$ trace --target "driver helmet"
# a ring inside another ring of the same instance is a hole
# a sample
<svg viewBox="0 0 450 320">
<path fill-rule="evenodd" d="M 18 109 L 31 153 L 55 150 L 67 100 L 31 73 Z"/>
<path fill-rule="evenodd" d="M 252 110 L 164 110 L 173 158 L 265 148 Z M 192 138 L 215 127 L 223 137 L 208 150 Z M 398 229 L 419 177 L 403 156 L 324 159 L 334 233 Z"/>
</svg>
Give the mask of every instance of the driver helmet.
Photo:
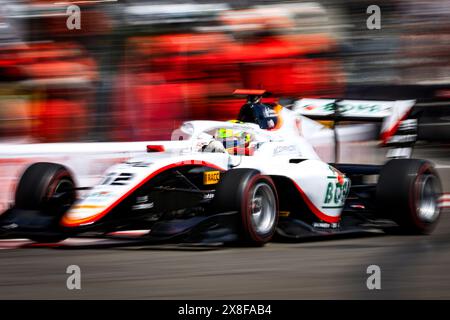
<svg viewBox="0 0 450 320">
<path fill-rule="evenodd" d="M 216 135 L 216 139 L 222 142 L 222 143 L 226 149 L 237 147 L 242 147 L 244 148 L 249 146 L 251 141 L 251 134 L 240 129 L 230 128 L 218 128 Z M 228 122 L 237 123 L 243 123 L 238 120 L 231 120 Z"/>
</svg>

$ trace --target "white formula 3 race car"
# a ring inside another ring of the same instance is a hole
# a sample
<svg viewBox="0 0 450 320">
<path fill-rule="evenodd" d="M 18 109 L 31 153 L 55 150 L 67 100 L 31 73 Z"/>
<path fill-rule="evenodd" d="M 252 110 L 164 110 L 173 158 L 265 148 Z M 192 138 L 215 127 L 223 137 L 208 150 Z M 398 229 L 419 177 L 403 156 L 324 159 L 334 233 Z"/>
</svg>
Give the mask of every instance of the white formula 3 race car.
<svg viewBox="0 0 450 320">
<path fill-rule="evenodd" d="M 43 242 L 57 241 L 88 232 L 100 235 L 126 235 L 128 231 L 146 230 L 141 239 L 158 242 L 236 242 L 252 245 L 262 245 L 276 237 L 293 240 L 316 235 L 331 235 L 372 230 L 395 230 L 404 233 L 425 234 L 431 232 L 439 219 L 440 211 L 438 200 L 441 193 L 440 180 L 432 164 L 426 160 L 410 159 L 393 159 L 382 165 L 332 164 L 322 161 L 302 133 L 312 121 L 293 111 L 276 104 L 261 104 L 263 90 L 237 90 L 237 94 L 247 95 L 247 101 L 242 108 L 237 121 L 189 121 L 173 132 L 172 141 L 148 145 L 146 154 L 108 168 L 100 184 L 87 188 L 76 187 L 70 171 L 62 165 L 53 163 L 34 163 L 25 170 L 17 186 L 14 204 L 1 216 L 0 229 L 3 237 L 24 237 Z M 80 189 L 88 189 L 82 198 L 76 197 Z"/>
</svg>

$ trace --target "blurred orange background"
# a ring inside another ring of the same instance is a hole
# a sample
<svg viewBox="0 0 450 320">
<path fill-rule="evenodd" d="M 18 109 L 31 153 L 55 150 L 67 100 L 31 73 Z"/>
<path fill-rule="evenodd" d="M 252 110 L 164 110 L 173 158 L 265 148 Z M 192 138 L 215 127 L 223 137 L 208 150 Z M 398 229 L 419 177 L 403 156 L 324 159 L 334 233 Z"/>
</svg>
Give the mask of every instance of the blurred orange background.
<svg viewBox="0 0 450 320">
<path fill-rule="evenodd" d="M 274 99 L 283 98 L 342 96 L 349 83 L 415 83 L 426 80 L 447 81 L 449 38 L 449 28 L 438 19 L 419 29 L 416 24 L 427 18 L 409 8 L 403 1 L 383 2 L 383 32 L 374 33 L 365 27 L 367 2 L 351 1 L 346 4 L 333 1 L 323 2 L 279 2 L 272 4 L 268 1 L 189 2 L 117 1 L 17 1 L 1 0 L 0 21 L 6 31 L 0 41 L 0 71 L 2 82 L 0 93 L 0 135 L 3 140 L 36 142 L 87 141 L 123 141 L 168 139 L 172 130 L 186 119 L 203 119 L 226 120 L 235 118 L 242 101 L 231 96 L 235 88 L 263 88 L 273 93 Z M 66 10 L 71 3 L 80 6 L 81 30 L 69 30 L 66 25 L 68 17 Z M 414 54 L 425 42 L 427 46 L 427 56 Z M 425 66 L 427 70 L 421 80 L 414 71 Z M 437 14 L 441 7 L 434 5 L 431 12 Z M 413 1 L 418 6 L 425 6 L 427 2 Z M 430 75 L 430 70 L 439 70 L 439 74 Z"/>
</svg>

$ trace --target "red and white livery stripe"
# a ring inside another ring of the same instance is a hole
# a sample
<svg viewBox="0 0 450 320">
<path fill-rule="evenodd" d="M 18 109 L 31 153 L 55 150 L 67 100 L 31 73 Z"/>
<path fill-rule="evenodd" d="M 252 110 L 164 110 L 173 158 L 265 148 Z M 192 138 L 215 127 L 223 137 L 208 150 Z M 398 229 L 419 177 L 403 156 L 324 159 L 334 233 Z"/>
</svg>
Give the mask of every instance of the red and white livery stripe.
<svg viewBox="0 0 450 320">
<path fill-rule="evenodd" d="M 441 208 L 450 208 L 450 193 L 443 193 L 439 200 L 439 204 Z"/>
</svg>

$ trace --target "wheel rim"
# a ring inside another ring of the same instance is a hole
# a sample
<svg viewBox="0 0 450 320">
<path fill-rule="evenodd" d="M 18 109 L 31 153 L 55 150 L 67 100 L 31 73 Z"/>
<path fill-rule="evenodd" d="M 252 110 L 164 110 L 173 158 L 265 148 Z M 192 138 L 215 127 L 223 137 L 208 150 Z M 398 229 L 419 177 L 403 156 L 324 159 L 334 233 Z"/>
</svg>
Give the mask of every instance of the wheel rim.
<svg viewBox="0 0 450 320">
<path fill-rule="evenodd" d="M 276 202 L 274 194 L 270 186 L 265 183 L 260 183 L 255 186 L 252 194 L 251 201 L 251 220 L 255 230 L 257 234 L 263 235 L 268 233 L 272 230 L 276 217 Z"/>
<path fill-rule="evenodd" d="M 438 198 L 439 194 L 437 184 L 437 180 L 435 176 L 430 174 L 427 174 L 420 177 L 419 184 L 419 196 L 417 206 L 417 212 L 419 219 L 427 223 L 432 223 L 438 218 L 439 214 Z"/>
<path fill-rule="evenodd" d="M 75 195 L 73 191 L 74 185 L 72 181 L 68 179 L 63 179 L 59 180 L 54 190 L 53 194 L 55 195 L 61 193 L 68 193 L 62 199 L 62 204 L 63 206 L 70 205 L 72 204 L 75 198 Z M 68 191 L 71 190 L 72 192 Z"/>
</svg>

